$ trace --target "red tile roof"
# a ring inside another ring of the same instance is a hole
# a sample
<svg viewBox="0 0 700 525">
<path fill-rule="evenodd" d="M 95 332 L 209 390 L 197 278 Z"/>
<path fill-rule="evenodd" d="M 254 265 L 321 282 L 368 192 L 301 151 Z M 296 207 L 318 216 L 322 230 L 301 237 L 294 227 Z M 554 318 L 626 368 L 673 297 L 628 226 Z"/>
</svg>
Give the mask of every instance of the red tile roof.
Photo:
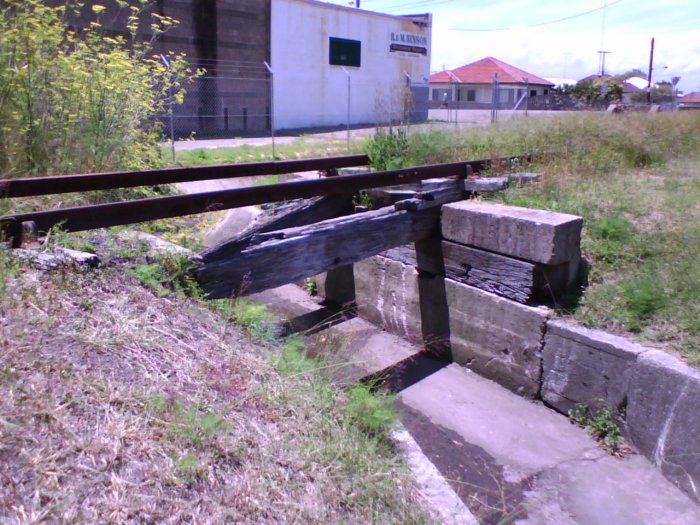
<svg viewBox="0 0 700 525">
<path fill-rule="evenodd" d="M 687 94 L 680 98 L 680 102 L 683 103 L 700 103 L 700 92 L 692 92 Z"/>
<path fill-rule="evenodd" d="M 491 84 L 493 81 L 494 73 L 498 73 L 498 79 L 500 83 L 518 84 L 525 84 L 526 77 L 531 85 L 540 85 L 553 86 L 554 84 L 542 78 L 510 65 L 492 57 L 487 57 L 477 61 L 460 67 L 450 71 L 444 71 L 433 74 L 430 79 L 430 83 L 444 83 Z"/>
</svg>

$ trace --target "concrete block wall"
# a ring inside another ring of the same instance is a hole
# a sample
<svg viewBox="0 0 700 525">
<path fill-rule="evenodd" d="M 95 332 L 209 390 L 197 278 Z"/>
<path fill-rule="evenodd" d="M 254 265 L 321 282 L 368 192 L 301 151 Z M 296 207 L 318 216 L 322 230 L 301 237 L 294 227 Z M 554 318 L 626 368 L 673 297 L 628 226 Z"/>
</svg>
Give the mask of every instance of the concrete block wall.
<svg viewBox="0 0 700 525">
<path fill-rule="evenodd" d="M 627 438 L 639 451 L 656 465 L 666 477 L 695 499 L 700 502 L 700 373 L 672 355 L 602 331 L 584 328 L 567 321 L 554 320 L 548 322 L 543 355 L 542 399 L 551 406 L 564 413 L 580 403 L 590 406 L 605 407 L 623 414 L 624 431 Z"/>
<path fill-rule="evenodd" d="M 460 261 L 441 261 L 437 254 L 448 242 L 550 268 L 567 267 L 568 283 L 573 283 L 580 261 L 581 218 L 475 201 L 465 201 L 443 206 L 443 239 L 434 239 L 390 251 L 354 265 L 355 295 L 359 314 L 392 332 L 428 346 L 438 340 L 445 342 L 451 359 L 525 397 L 539 399 L 565 415 L 578 404 L 608 408 L 622 414 L 625 435 L 632 445 L 658 466 L 665 476 L 700 502 L 700 373 L 673 356 L 615 335 L 578 326 L 571 322 L 553 318 L 550 310 L 531 301 L 525 304 L 508 294 L 507 286 L 489 286 L 490 292 L 451 277 Z M 462 262 L 462 276 L 475 270 L 467 264 L 475 259 L 470 255 L 467 262 Z"/>
</svg>

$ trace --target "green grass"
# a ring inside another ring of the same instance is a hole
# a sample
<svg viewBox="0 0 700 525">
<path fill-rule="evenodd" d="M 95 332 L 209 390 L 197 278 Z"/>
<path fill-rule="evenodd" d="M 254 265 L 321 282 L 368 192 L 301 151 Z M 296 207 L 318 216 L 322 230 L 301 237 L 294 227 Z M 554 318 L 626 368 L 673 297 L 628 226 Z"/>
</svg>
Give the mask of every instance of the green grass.
<svg viewBox="0 0 700 525">
<path fill-rule="evenodd" d="M 277 321 L 275 317 L 269 313 L 265 306 L 254 302 L 246 298 L 237 298 L 233 299 L 221 299 L 206 301 L 209 306 L 220 313 L 225 318 L 236 324 L 252 336 L 263 341 L 272 341 L 276 339 L 278 331 Z"/>
<path fill-rule="evenodd" d="M 202 293 L 198 284 L 190 273 L 194 265 L 186 256 L 178 254 L 162 253 L 156 257 L 155 261 L 139 263 L 127 270 L 128 274 L 134 277 L 161 297 L 174 294 L 181 298 L 190 297 L 199 298 Z"/>
<path fill-rule="evenodd" d="M 410 135 L 405 165 L 548 152 L 554 154 L 522 169 L 543 172 L 543 182 L 528 187 L 514 188 L 490 197 L 505 203 L 580 215 L 585 221 L 582 243 L 584 255 L 590 264 L 589 284 L 579 301 L 561 310 L 587 325 L 619 332 L 633 332 L 643 339 L 669 344 L 693 362 L 700 363 L 700 209 L 700 154 L 700 113 L 610 115 L 582 114 L 543 119 L 523 118 L 493 126 L 468 129 L 457 132 L 436 132 Z"/>
<path fill-rule="evenodd" d="M 272 150 L 270 145 L 259 146 L 253 145 L 245 145 L 227 148 L 182 150 L 176 152 L 176 158 L 175 165 L 180 166 L 215 165 L 220 164 L 256 162 L 275 160 L 291 160 L 303 158 L 310 158 L 334 156 L 363 153 L 365 139 L 353 140 L 350 144 L 350 151 L 348 151 L 346 141 L 338 139 L 316 139 L 298 138 L 292 144 L 276 144 L 275 151 L 275 157 L 272 156 Z"/>
<path fill-rule="evenodd" d="M 416 524 L 432 522 L 420 502 L 410 474 L 387 435 L 395 416 L 391 407 L 394 398 L 359 386 L 346 390 L 328 380 L 331 365 L 308 357 L 303 339 L 269 337 L 267 327 L 278 323 L 264 308 L 242 300 L 209 302 L 175 293 L 161 299 L 124 274 L 128 260 L 88 271 L 36 272 L 22 262 L 21 272 L 2 274 L 8 292 L 0 294 L 3 328 L 13 343 L 0 357 L 0 421 L 9 470 L 16 473 L 22 488 L 11 495 L 11 503 L 0 509 L 0 521 L 17 521 L 19 507 L 52 521 L 62 520 L 67 509 L 85 513 L 71 516 L 71 523 L 148 519 L 155 521 L 238 523 L 359 523 Z M 169 264 L 160 262 L 142 273 L 165 288 Z M 231 319 L 263 339 L 253 340 L 232 326 Z M 51 498 L 33 498 L 38 493 L 51 493 Z M 95 242 L 101 249 L 110 248 L 106 242 Z"/>
</svg>

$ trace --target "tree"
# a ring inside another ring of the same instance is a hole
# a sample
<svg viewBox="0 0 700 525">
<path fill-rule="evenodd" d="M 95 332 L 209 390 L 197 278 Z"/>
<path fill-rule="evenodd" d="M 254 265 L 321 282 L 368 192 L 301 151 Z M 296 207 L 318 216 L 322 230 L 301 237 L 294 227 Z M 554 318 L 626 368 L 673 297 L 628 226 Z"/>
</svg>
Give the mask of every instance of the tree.
<svg viewBox="0 0 700 525">
<path fill-rule="evenodd" d="M 620 82 L 611 77 L 601 77 L 594 80 L 587 80 L 580 82 L 575 85 L 564 85 L 558 91 L 560 95 L 567 96 L 576 101 L 580 107 L 589 107 L 596 104 L 609 103 L 622 100 L 622 86 Z"/>
<path fill-rule="evenodd" d="M 92 5 L 95 20 L 78 33 L 68 22 L 84 5 L 78 0 L 70 0 L 59 7 L 50 7 L 40 0 L 5 0 L 0 6 L 0 172 L 2 177 L 15 177 L 31 174 L 58 174 L 144 168 L 159 163 L 158 143 L 160 126 L 155 116 L 165 108 L 171 90 L 176 104 L 184 98 L 184 83 L 192 73 L 181 55 L 169 55 L 170 70 L 152 52 L 152 42 L 139 41 L 136 37 L 146 1 L 133 5 L 121 0 L 106 0 L 127 11 L 124 36 L 105 36 L 99 18 L 108 6 Z M 153 14 L 150 29 L 157 37 L 178 22 Z"/>
<path fill-rule="evenodd" d="M 638 77 L 646 80 L 648 78 L 646 73 L 637 68 L 635 68 L 615 77 L 615 78 L 621 82 L 623 82 L 633 77 Z"/>
</svg>

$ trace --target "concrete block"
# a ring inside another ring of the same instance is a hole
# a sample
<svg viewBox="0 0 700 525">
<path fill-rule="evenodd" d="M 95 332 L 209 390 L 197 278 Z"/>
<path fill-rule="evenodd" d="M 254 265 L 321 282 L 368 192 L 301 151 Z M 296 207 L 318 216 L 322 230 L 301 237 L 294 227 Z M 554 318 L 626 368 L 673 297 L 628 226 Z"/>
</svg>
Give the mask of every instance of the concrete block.
<svg viewBox="0 0 700 525">
<path fill-rule="evenodd" d="M 523 396 L 532 398 L 538 396 L 541 376 L 541 352 L 545 327 L 550 311 L 546 308 L 525 306 L 484 291 L 446 279 L 445 286 L 449 315 L 450 338 L 453 360 Z"/>
<path fill-rule="evenodd" d="M 598 330 L 587 329 L 561 320 L 548 321 L 544 347 L 542 355 L 543 359 L 542 396 L 543 400 L 564 414 L 581 402 L 587 405 L 617 409 L 623 407 L 627 397 L 630 381 L 637 357 L 648 349 L 624 338 Z"/>
<path fill-rule="evenodd" d="M 515 184 L 521 186 L 539 182 L 542 180 L 542 173 L 522 172 L 516 172 L 508 175 L 509 183 Z"/>
<path fill-rule="evenodd" d="M 467 200 L 442 206 L 442 234 L 445 239 L 534 262 L 556 265 L 579 259 L 582 219 L 576 216 L 540 210 L 517 207 L 475 200 Z"/>
<path fill-rule="evenodd" d="M 381 256 L 375 256 L 354 264 L 355 294 L 358 314 L 363 318 L 379 326 L 412 342 L 422 343 L 422 333 L 420 299 L 417 270 L 413 267 Z"/>
<path fill-rule="evenodd" d="M 659 467 L 664 475 L 696 500 L 700 502 L 700 373 L 673 356 L 657 350 L 651 350 L 639 356 L 631 382 L 628 398 L 627 413 L 628 432 L 633 443 L 639 450 Z"/>
</svg>

